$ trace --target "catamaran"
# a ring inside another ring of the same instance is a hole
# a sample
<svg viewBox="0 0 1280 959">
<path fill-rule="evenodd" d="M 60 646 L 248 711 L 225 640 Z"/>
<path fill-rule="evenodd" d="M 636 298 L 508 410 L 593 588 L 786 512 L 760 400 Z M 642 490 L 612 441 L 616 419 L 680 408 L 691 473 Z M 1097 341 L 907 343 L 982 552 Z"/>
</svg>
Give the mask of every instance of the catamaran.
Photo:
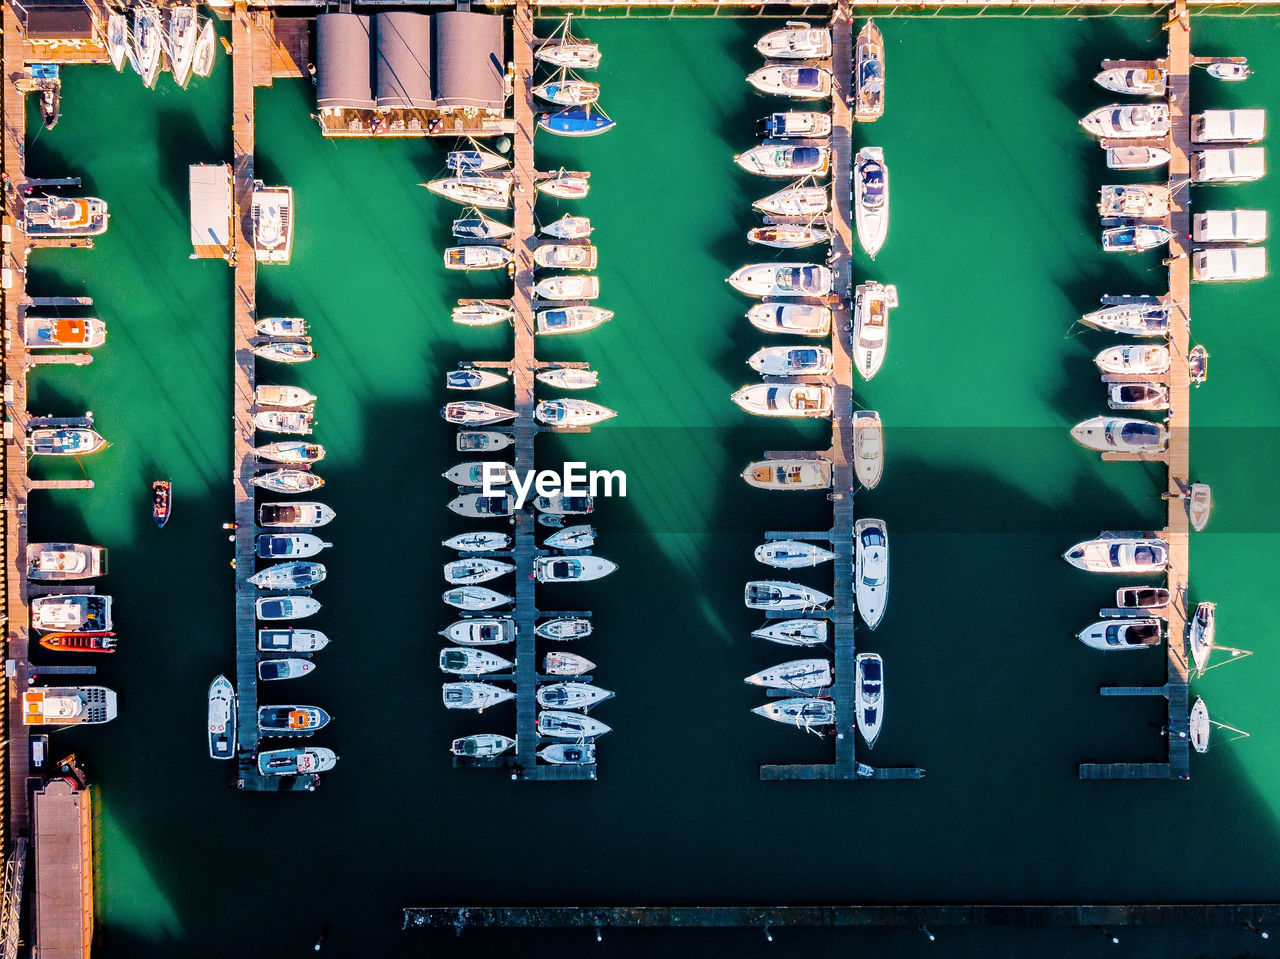
<svg viewBox="0 0 1280 959">
<path fill-rule="evenodd" d="M 293 195 L 291 187 L 267 187 L 260 181 L 254 180 L 251 201 L 251 221 L 253 225 L 253 242 L 256 258 L 259 262 L 276 263 L 288 263 L 291 256 L 294 220 L 292 215 Z"/>
<path fill-rule="evenodd" d="M 770 459 L 750 463 L 741 475 L 748 484 L 757 488 L 775 490 L 817 490 L 830 488 L 832 481 L 832 470 L 830 461 L 824 458 L 812 459 Z"/>
<path fill-rule="evenodd" d="M 825 386 L 792 384 L 788 385 L 758 384 L 745 387 L 734 393 L 731 398 L 740 407 L 747 412 L 757 416 L 814 418 L 831 416 L 833 406 L 833 396 L 831 388 Z"/>
<path fill-rule="evenodd" d="M 885 48 L 882 34 L 870 18 L 856 37 L 854 60 L 854 117 L 858 122 L 873 121 L 883 115 L 884 101 L 885 66 L 884 62 Z"/>
<path fill-rule="evenodd" d="M 869 381 L 881 368 L 887 348 L 889 310 L 899 305 L 896 286 L 870 282 L 857 286 L 854 314 L 854 327 L 852 333 L 852 352 L 855 365 L 862 377 Z"/>
<path fill-rule="evenodd" d="M 856 521 L 854 527 L 855 550 L 854 567 L 856 609 L 868 628 L 875 629 L 883 617 L 887 600 L 889 577 L 889 551 L 886 525 L 882 520 L 866 518 Z"/>
</svg>

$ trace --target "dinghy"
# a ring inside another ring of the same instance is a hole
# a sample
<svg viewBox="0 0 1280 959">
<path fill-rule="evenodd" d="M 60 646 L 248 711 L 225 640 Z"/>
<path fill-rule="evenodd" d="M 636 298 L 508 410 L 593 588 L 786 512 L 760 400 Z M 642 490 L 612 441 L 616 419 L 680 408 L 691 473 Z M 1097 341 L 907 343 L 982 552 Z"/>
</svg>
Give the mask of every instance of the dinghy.
<svg viewBox="0 0 1280 959">
<path fill-rule="evenodd" d="M 869 382 L 881 368 L 887 349 L 889 310 L 899 305 L 896 286 L 870 282 L 858 286 L 855 292 L 854 323 L 852 334 L 852 357 L 859 374 Z"/>
<path fill-rule="evenodd" d="M 478 390 L 490 388 L 500 385 L 508 381 L 508 376 L 489 370 L 482 370 L 471 367 L 467 367 L 456 370 L 446 372 L 446 388 L 462 390 Z"/>
<path fill-rule="evenodd" d="M 514 312 L 506 308 L 482 302 L 458 306 L 452 309 L 452 321 L 460 325 L 478 327 L 512 323 L 514 319 Z"/>
<path fill-rule="evenodd" d="M 788 21 L 783 29 L 767 32 L 755 45 L 756 50 L 767 59 L 800 60 L 828 59 L 832 54 L 831 30 L 823 28 L 815 28 L 802 21 Z"/>
<path fill-rule="evenodd" d="M 829 96 L 832 88 L 832 74 L 826 68 L 777 64 L 767 64 L 747 76 L 747 82 L 760 93 L 789 97 L 795 99 L 821 99 Z"/>
<path fill-rule="evenodd" d="M 1203 674 L 1207 668 L 1214 644 L 1216 603 L 1202 602 L 1197 607 L 1190 623 L 1188 636 L 1191 661 L 1198 675 Z"/>
<path fill-rule="evenodd" d="M 1170 366 L 1170 354 L 1167 346 L 1148 346 L 1135 344 L 1112 347 L 1101 351 L 1095 358 L 1095 363 L 1102 373 L 1139 376 L 1166 373 Z"/>
<path fill-rule="evenodd" d="M 594 743 L 554 743 L 540 749 L 537 754 L 539 758 L 550 764 L 563 765 L 590 765 L 596 762 L 596 747 Z"/>
<path fill-rule="evenodd" d="M 1192 745 L 1196 752 L 1202 754 L 1208 751 L 1210 742 L 1211 724 L 1207 707 L 1201 697 L 1197 697 L 1191 708 L 1189 715 L 1189 733 Z"/>
<path fill-rule="evenodd" d="M 512 618 L 476 617 L 456 621 L 439 634 L 460 645 L 476 646 L 506 644 L 514 641 L 519 629 Z"/>
<path fill-rule="evenodd" d="M 586 555 L 567 557 L 537 557 L 534 563 L 534 573 L 537 583 L 571 583 L 592 581 L 609 575 L 618 568 L 616 563 L 601 557 Z"/>
<path fill-rule="evenodd" d="M 880 732 L 883 718 L 883 664 L 881 656 L 874 653 L 862 653 L 857 655 L 855 660 L 856 678 L 856 722 L 860 733 L 869 748 L 873 747 Z"/>
<path fill-rule="evenodd" d="M 454 756 L 475 759 L 484 759 L 496 757 L 507 751 L 516 744 L 516 740 L 510 737 L 494 734 L 485 733 L 472 735 L 453 740 L 451 746 L 451 752 Z"/>
<path fill-rule="evenodd" d="M 596 371 L 580 368 L 568 367 L 545 370 L 537 374 L 535 379 L 540 382 L 556 388 L 568 390 L 576 390 L 592 388 L 598 385 L 599 375 Z"/>
<path fill-rule="evenodd" d="M 746 585 L 744 593 L 744 601 L 747 608 L 770 610 L 809 610 L 825 608 L 830 604 L 832 597 L 822 592 L 799 584 L 782 581 L 749 581 Z"/>
<path fill-rule="evenodd" d="M 487 496 L 482 493 L 464 493 L 448 503 L 448 508 L 456 514 L 473 518 L 510 517 L 514 510 L 514 500 L 506 494 Z"/>
<path fill-rule="evenodd" d="M 757 134 L 772 139 L 819 139 L 828 137 L 831 132 L 831 118 L 829 114 L 815 111 L 784 111 L 772 113 L 757 123 Z"/>
<path fill-rule="evenodd" d="M 775 621 L 764 627 L 754 630 L 751 636 L 784 645 L 801 646 L 824 644 L 829 640 L 829 622 L 824 619 L 791 619 L 782 621 Z"/>
<path fill-rule="evenodd" d="M 832 414 L 833 393 L 829 387 L 816 385 L 787 385 L 760 384 L 745 387 L 734 393 L 731 398 L 743 410 L 754 415 L 772 417 L 798 417 L 805 418 L 828 417 Z"/>
<path fill-rule="evenodd" d="M 582 740 L 601 736 L 611 731 L 611 727 L 600 721 L 577 713 L 554 710 L 543 710 L 538 713 L 535 722 L 535 730 L 539 736 L 572 740 Z"/>
<path fill-rule="evenodd" d="M 440 669 L 444 672 L 459 675 L 479 675 L 511 669 L 514 664 L 509 660 L 485 650 L 469 648 L 447 647 L 440 651 L 438 661 Z"/>
<path fill-rule="evenodd" d="M 485 430 L 477 431 L 463 431 L 458 432 L 455 447 L 459 452 L 497 452 L 509 447 L 514 442 L 514 438 L 511 434 L 498 431 Z"/>
<path fill-rule="evenodd" d="M 582 656 L 576 654 L 559 651 L 546 653 L 543 662 L 543 671 L 544 675 L 567 676 L 580 676 L 594 668 L 596 664 Z"/>
<path fill-rule="evenodd" d="M 734 156 L 735 163 L 748 173 L 768 177 L 826 176 L 830 170 L 830 151 L 827 147 L 801 146 L 780 143 L 766 143 Z"/>
<path fill-rule="evenodd" d="M 780 664 L 745 677 L 745 683 L 773 689 L 794 690 L 798 691 L 822 688 L 831 685 L 832 673 L 830 662 L 825 659 L 801 659 Z"/>
<path fill-rule="evenodd" d="M 809 218 L 826 213 L 830 208 L 830 193 L 826 187 L 814 186 L 790 186 L 754 202 L 751 207 L 758 212 L 776 217 Z"/>
<path fill-rule="evenodd" d="M 1128 146 L 1126 147 L 1111 147 L 1106 149 L 1106 164 L 1109 169 L 1121 170 L 1138 169 L 1149 169 L 1165 165 L 1170 160 L 1170 153 L 1163 148 L 1148 146 Z"/>
<path fill-rule="evenodd" d="M 886 526 L 882 520 L 866 518 L 856 521 L 854 526 L 855 554 L 854 565 L 855 587 L 855 606 L 864 623 L 871 629 L 875 629 L 881 620 L 886 607 L 889 581 L 889 551 Z"/>
<path fill-rule="evenodd" d="M 594 545 L 597 534 L 594 528 L 586 524 L 580 524 L 566 527 L 547 537 L 543 544 L 545 548 L 565 550 L 578 550 L 589 549 Z"/>
<path fill-rule="evenodd" d="M 756 297 L 820 297 L 831 293 L 832 273 L 823 265 L 769 262 L 752 264 L 742 267 L 727 278 L 727 282 L 744 295 Z"/>
<path fill-rule="evenodd" d="M 264 652 L 292 652 L 313 653 L 324 649 L 331 642 L 326 635 L 318 630 L 288 628 L 286 629 L 259 629 L 257 637 L 257 649 Z"/>
<path fill-rule="evenodd" d="M 536 693 L 536 701 L 540 707 L 553 709 L 572 710 L 579 709 L 588 710 L 593 706 L 610 698 L 615 694 L 611 691 L 589 684 L 569 681 L 540 686 Z"/>
<path fill-rule="evenodd" d="M 255 601 L 256 615 L 258 619 L 266 621 L 293 620 L 309 617 L 319 611 L 321 604 L 316 600 L 308 596 L 287 596 L 283 597 L 260 597 Z"/>
<path fill-rule="evenodd" d="M 547 195 L 561 199 L 580 199 L 586 197 L 590 188 L 589 181 L 584 177 L 572 176 L 562 171 L 548 178 L 537 181 L 535 185 L 536 190 Z"/>
<path fill-rule="evenodd" d="M 533 257 L 536 265 L 544 268 L 574 270 L 590 270 L 597 266 L 597 247 L 589 244 L 541 244 L 534 249 Z"/>
<path fill-rule="evenodd" d="M 811 727 L 833 725 L 835 721 L 835 706 L 833 700 L 811 697 L 798 697 L 780 700 L 776 700 L 752 709 L 753 713 L 778 722 L 806 729 Z"/>
<path fill-rule="evenodd" d="M 286 434 L 307 435 L 312 432 L 313 415 L 310 411 L 292 410 L 263 410 L 254 414 L 253 421 L 256 430 Z"/>
<path fill-rule="evenodd" d="M 1168 410 L 1170 403 L 1170 393 L 1168 387 L 1160 384 L 1144 383 L 1130 383 L 1128 384 L 1110 384 L 1108 391 L 1108 407 L 1114 410 Z"/>
<path fill-rule="evenodd" d="M 309 408 L 315 404 L 317 397 L 308 391 L 299 387 L 268 385 L 260 385 L 255 388 L 254 401 L 258 406 L 297 410 Z"/>
<path fill-rule="evenodd" d="M 467 272 L 491 270 L 506 268 L 513 260 L 513 251 L 501 246 L 483 245 L 468 245 L 448 248 L 443 253 L 443 262 L 446 269 Z"/>
<path fill-rule="evenodd" d="M 496 461 L 469 461 L 457 465 L 441 474 L 447 480 L 461 487 L 481 487 L 486 485 L 495 486 L 504 486 L 510 483 L 509 463 Z M 486 466 L 490 467 L 489 476 L 484 475 Z"/>
<path fill-rule="evenodd" d="M 295 559 L 308 558 L 333 545 L 312 534 L 272 534 L 258 535 L 256 542 L 256 555 L 263 559 L 291 558 Z"/>
<path fill-rule="evenodd" d="M 324 581 L 327 574 L 325 566 L 319 563 L 303 561 L 278 564 L 268 567 L 249 577 L 246 581 L 261 589 L 273 590 L 307 588 Z"/>
<path fill-rule="evenodd" d="M 1163 572 L 1167 567 L 1169 553 L 1167 542 L 1157 537 L 1142 537 L 1105 536 L 1079 543 L 1063 554 L 1063 558 L 1073 566 L 1089 572 L 1145 574 Z"/>
<path fill-rule="evenodd" d="M 884 162 L 882 147 L 863 147 L 856 155 L 854 169 L 854 194 L 855 218 L 860 245 L 873 260 L 885 242 L 889 222 L 889 189 L 887 168 Z"/>
<path fill-rule="evenodd" d="M 1161 620 L 1153 618 L 1124 618 L 1101 620 L 1091 624 L 1078 634 L 1078 638 L 1086 645 L 1092 648 L 1104 651 L 1142 649 L 1159 645 L 1162 640 Z"/>
<path fill-rule="evenodd" d="M 483 583 L 499 578 L 514 571 L 516 567 L 511 563 L 484 557 L 468 557 L 446 563 L 443 569 L 445 581 L 453 585 L 467 585 Z"/>
<path fill-rule="evenodd" d="M 482 611 L 502 606 L 513 605 L 514 598 L 486 587 L 474 586 L 461 586 L 444 592 L 441 597 L 446 604 L 467 611 Z"/>
<path fill-rule="evenodd" d="M 509 174 L 494 176 L 461 175 L 432 181 L 422 185 L 434 194 L 465 206 L 472 206 L 483 209 L 508 209 L 511 204 L 512 182 Z"/>
<path fill-rule="evenodd" d="M 831 235 L 829 231 L 810 226 L 784 224 L 752 228 L 746 233 L 749 242 L 777 249 L 801 249 L 830 241 Z"/>
<path fill-rule="evenodd" d="M 1192 528 L 1198 532 L 1204 529 L 1209 519 L 1212 507 L 1212 497 L 1210 485 L 1202 483 L 1193 483 L 1190 488 L 1188 502 L 1189 515 Z"/>
<path fill-rule="evenodd" d="M 873 489 L 881 479 L 883 468 L 883 429 L 881 419 L 876 411 L 855 411 L 853 418 L 853 449 L 855 474 L 859 483 L 866 489 Z"/>
<path fill-rule="evenodd" d="M 472 532 L 459 534 L 442 541 L 441 545 L 448 549 L 455 550 L 462 553 L 497 551 L 504 550 L 510 547 L 512 540 L 511 536 L 505 533 L 485 531 Z"/>
<path fill-rule="evenodd" d="M 592 300 L 598 298 L 600 286 L 598 276 L 574 276 L 559 276 L 541 279 L 533 288 L 534 297 L 551 301 L 563 301 Z"/>
<path fill-rule="evenodd" d="M 874 121 L 884 114 L 885 48 L 882 34 L 870 18 L 857 35 L 854 56 L 854 119 L 860 122 Z"/>
<path fill-rule="evenodd" d="M 1093 78 L 1097 84 L 1110 92 L 1138 96 L 1161 97 L 1166 94 L 1168 83 L 1168 74 L 1166 70 L 1158 68 L 1117 68 L 1104 70 Z"/>
<path fill-rule="evenodd" d="M 753 306 L 745 315 L 756 329 L 771 333 L 791 333 L 802 336 L 823 337 L 831 334 L 832 312 L 828 307 L 803 304 L 783 304 L 770 302 Z"/>
<path fill-rule="evenodd" d="M 541 228 L 542 233 L 553 238 L 566 240 L 587 238 L 593 230 L 589 218 L 566 214 L 555 221 Z"/>
<path fill-rule="evenodd" d="M 792 540 L 776 540 L 759 545 L 754 551 L 754 556 L 757 561 L 775 568 L 791 569 L 815 567 L 834 559 L 836 553 L 806 541 Z"/>
<path fill-rule="evenodd" d="M 566 398 L 539 402 L 535 408 L 534 415 L 535 420 L 553 429 L 579 429 L 593 426 L 616 416 L 617 412 L 592 402 L 571 398 Z"/>
<path fill-rule="evenodd" d="M 489 425 L 511 420 L 516 417 L 516 412 L 481 400 L 451 401 L 441 409 L 442 419 L 454 425 L 476 426 Z"/>
<path fill-rule="evenodd" d="M 251 346 L 251 353 L 255 356 L 262 359 L 287 364 L 296 364 L 310 361 L 315 358 L 314 349 L 308 344 L 295 341 L 270 341 Z"/>
<path fill-rule="evenodd" d="M 446 683 L 442 685 L 442 696 L 443 704 L 446 709 L 461 709 L 481 711 L 492 706 L 515 698 L 515 692 L 489 683 L 471 681 Z"/>
<path fill-rule="evenodd" d="M 831 463 L 826 458 L 813 459 L 770 459 L 751 463 L 741 474 L 744 480 L 753 487 L 774 490 L 818 490 L 831 488 L 832 480 Z"/>
<path fill-rule="evenodd" d="M 1071 430 L 1072 439 L 1084 447 L 1101 452 L 1116 451 L 1122 452 L 1151 453 L 1161 452 L 1165 449 L 1168 438 L 1168 431 L 1163 425 L 1146 420 L 1109 416 L 1098 416 L 1075 425 Z"/>
<path fill-rule="evenodd" d="M 829 374 L 833 368 L 833 355 L 826 347 L 796 347 L 769 347 L 760 349 L 748 359 L 747 364 L 763 376 L 777 376 L 784 377 Z"/>
<path fill-rule="evenodd" d="M 561 617 L 544 621 L 535 628 L 535 635 L 543 639 L 560 642 L 587 637 L 593 632 L 593 627 L 590 621 L 582 618 Z"/>
<path fill-rule="evenodd" d="M 1096 109 L 1080 120 L 1080 124 L 1087 132 L 1096 137 L 1110 139 L 1154 139 L 1166 136 L 1170 129 L 1169 108 L 1164 104 L 1150 103 L 1127 105 L 1113 104 Z"/>
<path fill-rule="evenodd" d="M 559 136 L 572 137 L 587 137 L 599 135 L 613 128 L 617 124 L 612 119 L 599 112 L 593 112 L 590 104 L 583 107 L 570 107 L 555 114 L 541 114 L 536 121 L 538 128 Z"/>
<path fill-rule="evenodd" d="M 279 469 L 271 472 L 255 476 L 251 481 L 252 485 L 274 492 L 288 494 L 297 494 L 314 491 L 324 485 L 324 480 L 319 476 L 308 471 L 288 469 Z"/>
</svg>

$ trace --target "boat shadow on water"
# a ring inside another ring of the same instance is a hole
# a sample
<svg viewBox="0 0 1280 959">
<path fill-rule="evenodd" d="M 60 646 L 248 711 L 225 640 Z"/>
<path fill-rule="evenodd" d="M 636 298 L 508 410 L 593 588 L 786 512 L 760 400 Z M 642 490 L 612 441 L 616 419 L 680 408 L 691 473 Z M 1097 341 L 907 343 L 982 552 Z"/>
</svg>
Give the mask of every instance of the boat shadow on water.
<svg viewBox="0 0 1280 959">
<path fill-rule="evenodd" d="M 231 157 L 230 126 L 226 126 L 226 136 L 222 143 L 214 144 L 208 137 L 204 128 L 188 108 L 164 107 L 156 110 L 154 116 L 155 142 L 166 145 L 159 155 L 157 174 L 160 185 L 179 209 L 186 209 L 189 203 L 189 166 L 194 163 L 215 163 L 218 158 Z"/>
</svg>

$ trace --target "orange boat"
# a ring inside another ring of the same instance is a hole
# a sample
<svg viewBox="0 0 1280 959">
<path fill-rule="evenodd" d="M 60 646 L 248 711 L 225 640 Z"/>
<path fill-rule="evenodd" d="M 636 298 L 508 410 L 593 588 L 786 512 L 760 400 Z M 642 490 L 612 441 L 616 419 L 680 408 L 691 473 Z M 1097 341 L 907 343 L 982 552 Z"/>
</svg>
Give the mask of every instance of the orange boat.
<svg viewBox="0 0 1280 959">
<path fill-rule="evenodd" d="M 103 322 L 95 318 L 64 318 L 27 316 L 24 322 L 24 342 L 28 349 L 95 348 L 105 343 L 106 328 Z"/>
<path fill-rule="evenodd" d="M 40 645 L 54 651 L 73 652 L 116 653 L 115 632 L 87 632 L 83 633 L 65 632 L 57 632 L 40 636 Z"/>
</svg>

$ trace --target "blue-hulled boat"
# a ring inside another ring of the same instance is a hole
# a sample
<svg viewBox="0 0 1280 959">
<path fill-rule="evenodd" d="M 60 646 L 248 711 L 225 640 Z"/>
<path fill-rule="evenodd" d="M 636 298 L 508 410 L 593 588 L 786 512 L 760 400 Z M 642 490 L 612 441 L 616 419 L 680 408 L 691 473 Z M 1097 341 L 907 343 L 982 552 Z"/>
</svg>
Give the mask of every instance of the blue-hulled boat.
<svg viewBox="0 0 1280 959">
<path fill-rule="evenodd" d="M 615 125 L 615 121 L 599 113 L 592 113 L 590 109 L 572 108 L 553 114 L 541 114 L 537 122 L 540 128 L 556 135 L 576 137 L 594 136 L 605 132 Z"/>
</svg>

